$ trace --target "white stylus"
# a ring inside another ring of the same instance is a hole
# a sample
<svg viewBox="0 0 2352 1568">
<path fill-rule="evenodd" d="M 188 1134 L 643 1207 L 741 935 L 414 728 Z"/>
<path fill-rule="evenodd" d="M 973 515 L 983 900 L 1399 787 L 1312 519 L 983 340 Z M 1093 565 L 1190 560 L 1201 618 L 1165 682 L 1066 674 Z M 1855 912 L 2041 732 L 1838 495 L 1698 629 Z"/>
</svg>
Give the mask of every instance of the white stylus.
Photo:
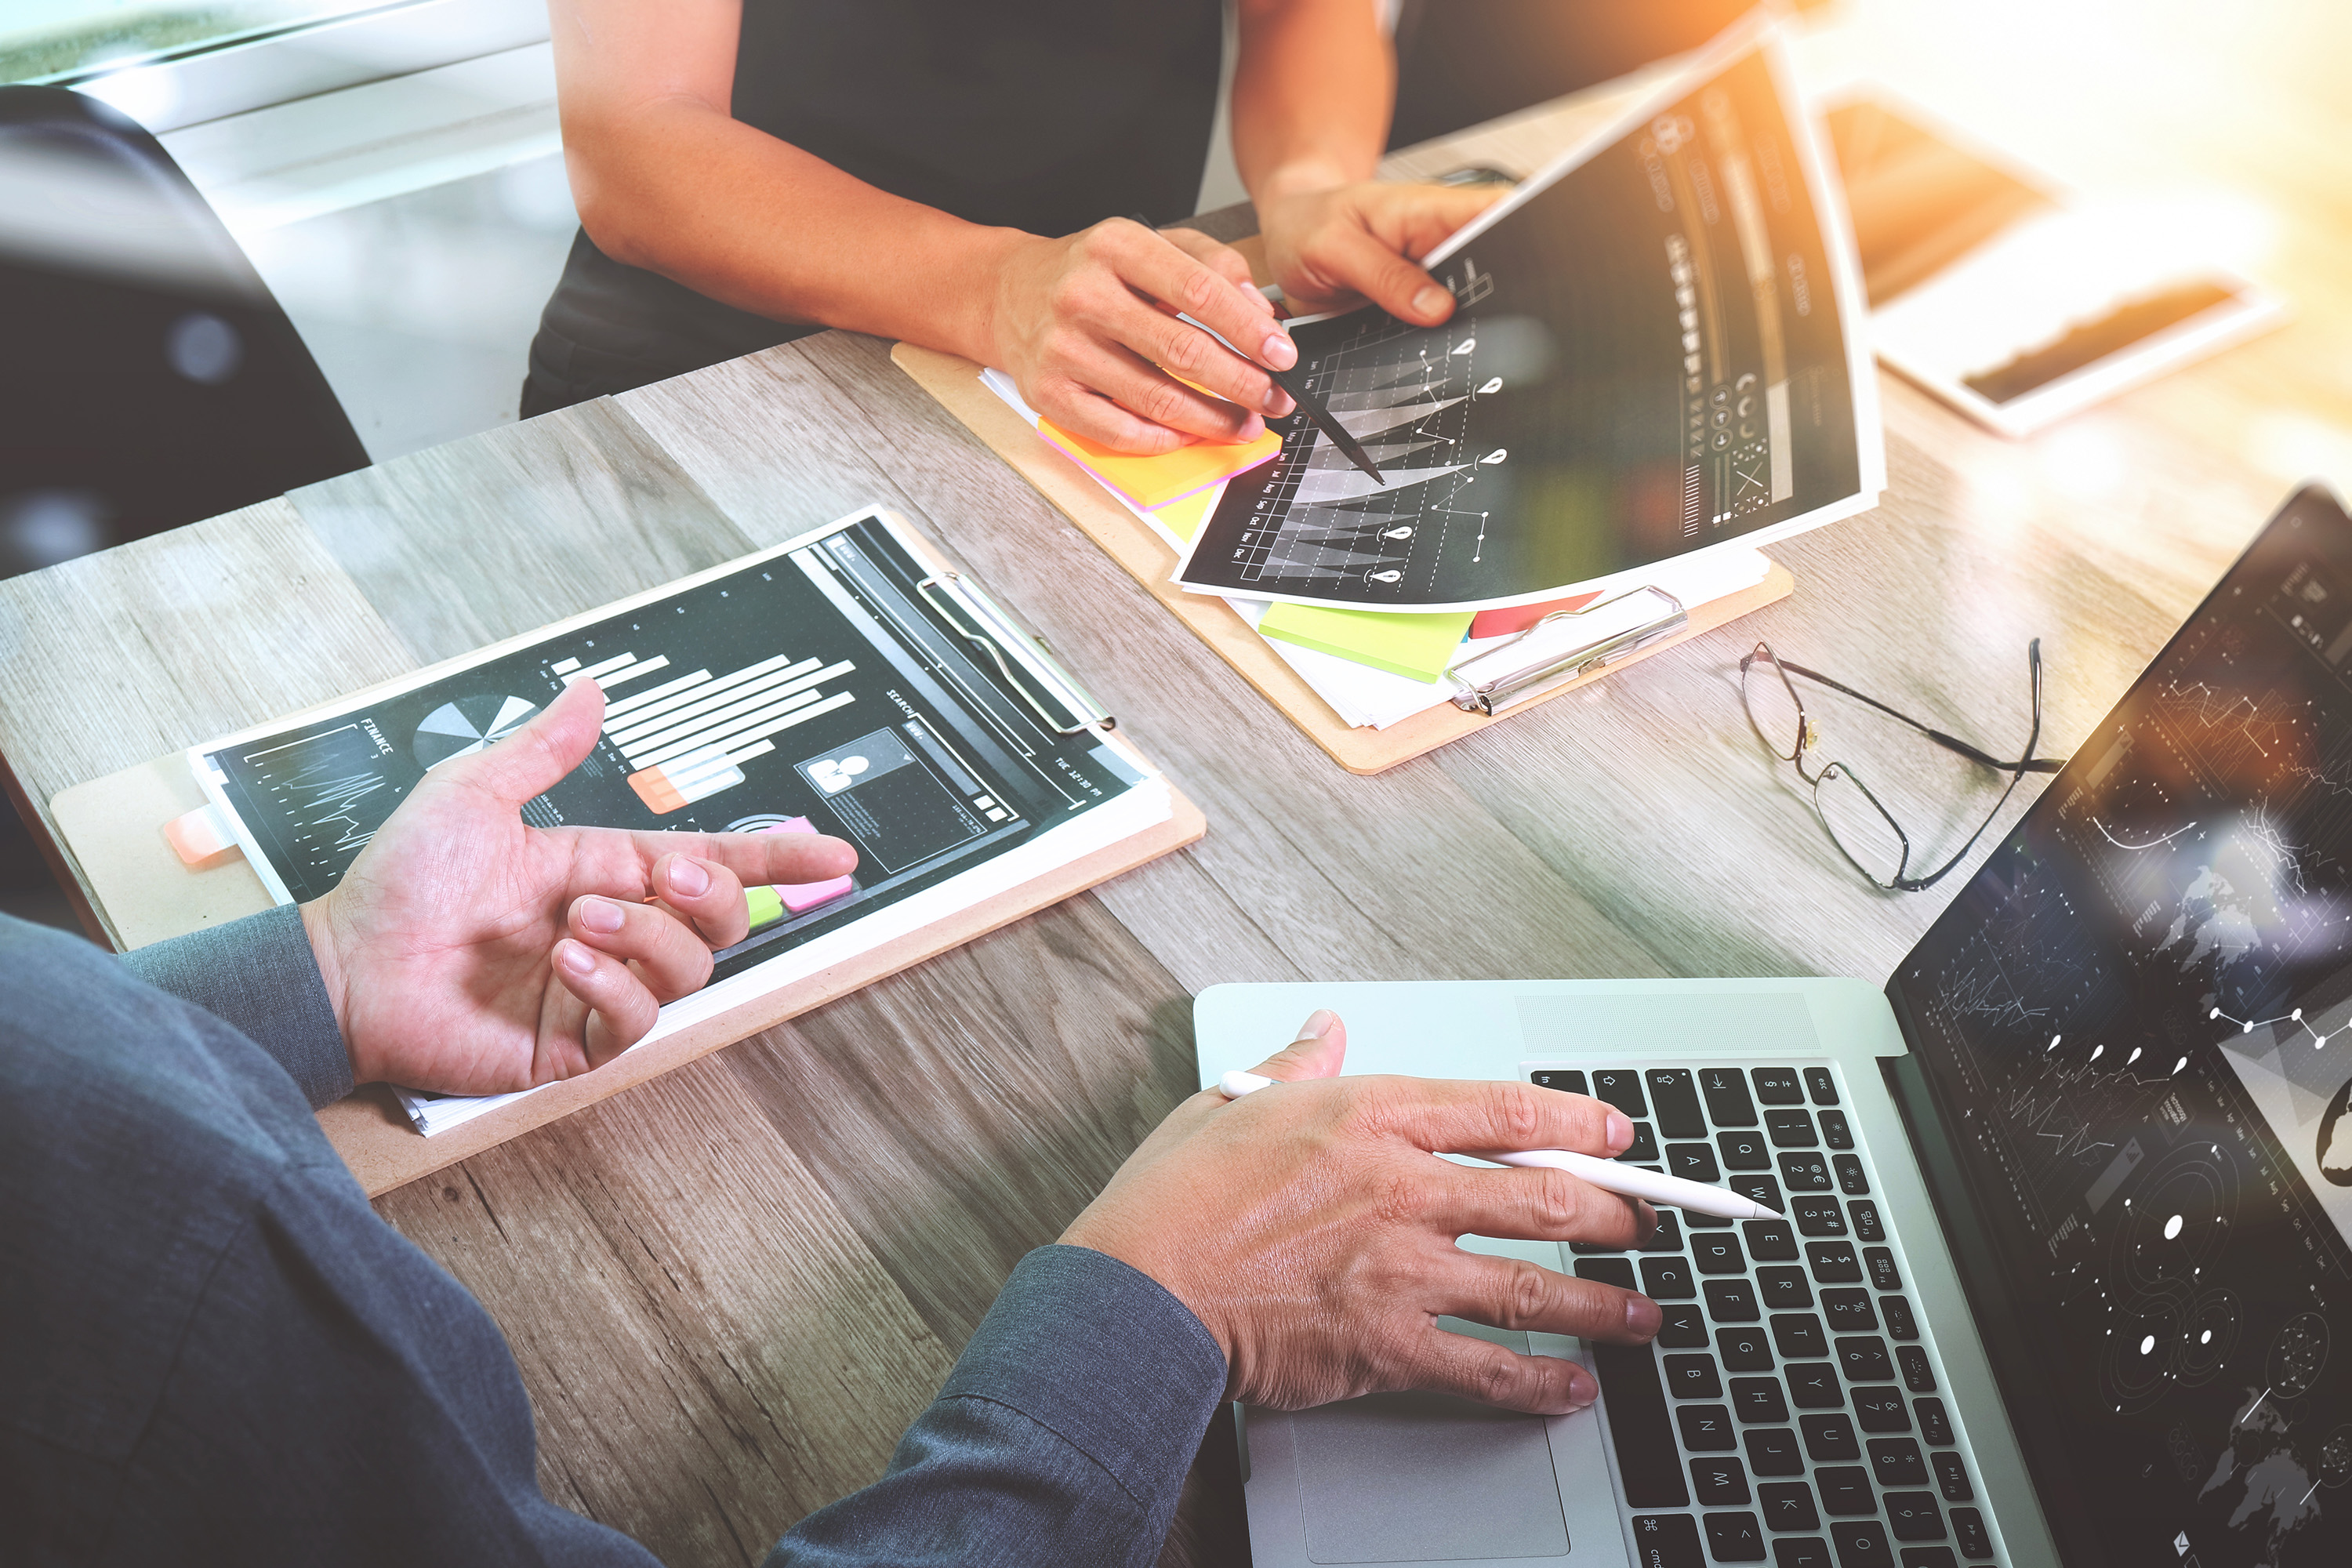
<svg viewBox="0 0 2352 1568">
<path fill-rule="evenodd" d="M 1476 1152 L 1475 1158 L 1514 1166 L 1559 1168 L 1603 1189 L 1660 1205 L 1729 1219 L 1778 1219 L 1781 1214 L 1745 1196 L 1711 1185 L 1570 1151 L 1538 1150 L 1522 1152 Z M 1281 1080 L 1235 1069 L 1223 1074 L 1219 1082 L 1220 1091 L 1235 1100 Z"/>
</svg>

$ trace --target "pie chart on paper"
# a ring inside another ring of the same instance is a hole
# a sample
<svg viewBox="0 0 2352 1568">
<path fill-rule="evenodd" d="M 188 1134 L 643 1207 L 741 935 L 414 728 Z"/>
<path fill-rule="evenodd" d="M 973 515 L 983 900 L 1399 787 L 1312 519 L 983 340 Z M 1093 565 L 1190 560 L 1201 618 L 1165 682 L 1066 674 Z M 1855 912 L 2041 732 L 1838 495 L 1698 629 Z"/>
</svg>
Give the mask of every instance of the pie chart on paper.
<svg viewBox="0 0 2352 1568">
<path fill-rule="evenodd" d="M 413 741 L 413 752 L 418 763 L 428 771 L 446 761 L 480 752 L 520 728 L 537 710 L 537 704 L 520 697 L 485 695 L 464 697 L 439 706 L 418 724 Z"/>
</svg>

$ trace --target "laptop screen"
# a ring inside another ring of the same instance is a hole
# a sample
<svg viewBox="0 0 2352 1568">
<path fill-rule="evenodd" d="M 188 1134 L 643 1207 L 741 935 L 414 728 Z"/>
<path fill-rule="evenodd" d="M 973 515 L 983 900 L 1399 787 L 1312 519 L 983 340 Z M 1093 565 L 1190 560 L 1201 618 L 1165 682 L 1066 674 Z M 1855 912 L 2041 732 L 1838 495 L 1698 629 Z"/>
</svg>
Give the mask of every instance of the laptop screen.
<svg viewBox="0 0 2352 1568">
<path fill-rule="evenodd" d="M 1948 1163 L 1984 1234 L 1957 1249 L 1993 1270 L 2009 1321 L 1984 1327 L 2068 1558 L 2212 1568 L 2352 1563 L 2352 520 L 2316 488 L 2291 500 L 1910 954 L 1889 986 L 1938 1108 Z"/>
</svg>

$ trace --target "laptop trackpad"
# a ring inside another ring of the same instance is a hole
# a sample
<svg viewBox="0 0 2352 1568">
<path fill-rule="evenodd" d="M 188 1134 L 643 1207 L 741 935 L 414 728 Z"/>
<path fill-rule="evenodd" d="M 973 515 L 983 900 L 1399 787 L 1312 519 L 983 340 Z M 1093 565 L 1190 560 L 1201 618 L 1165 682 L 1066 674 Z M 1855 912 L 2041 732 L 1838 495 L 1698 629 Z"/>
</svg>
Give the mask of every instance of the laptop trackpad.
<svg viewBox="0 0 2352 1568">
<path fill-rule="evenodd" d="M 1377 1394 L 1293 1415 L 1307 1553 L 1314 1563 L 1335 1564 L 1566 1556 L 1570 1545 L 1544 1420 L 1436 1394 Z M 1444 1319 L 1444 1327 L 1528 1352 L 1528 1336 Z"/>
</svg>

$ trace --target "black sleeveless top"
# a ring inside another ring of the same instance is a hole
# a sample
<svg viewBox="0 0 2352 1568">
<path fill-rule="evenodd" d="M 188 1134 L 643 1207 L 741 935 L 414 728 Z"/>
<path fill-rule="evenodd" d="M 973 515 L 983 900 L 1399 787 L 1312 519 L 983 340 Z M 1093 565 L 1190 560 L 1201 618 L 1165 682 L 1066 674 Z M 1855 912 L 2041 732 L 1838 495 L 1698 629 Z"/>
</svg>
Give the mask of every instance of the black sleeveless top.
<svg viewBox="0 0 2352 1568">
<path fill-rule="evenodd" d="M 732 100 L 732 115 L 880 188 L 976 223 L 1058 237 L 1111 216 L 1141 213 L 1162 224 L 1191 214 L 1197 196 L 1215 110 L 1222 42 L 1221 0 L 744 0 Z M 533 345 L 525 416 L 730 359 L 819 329 L 784 325 L 720 303 L 655 273 L 613 261 L 580 233 Z"/>
</svg>

